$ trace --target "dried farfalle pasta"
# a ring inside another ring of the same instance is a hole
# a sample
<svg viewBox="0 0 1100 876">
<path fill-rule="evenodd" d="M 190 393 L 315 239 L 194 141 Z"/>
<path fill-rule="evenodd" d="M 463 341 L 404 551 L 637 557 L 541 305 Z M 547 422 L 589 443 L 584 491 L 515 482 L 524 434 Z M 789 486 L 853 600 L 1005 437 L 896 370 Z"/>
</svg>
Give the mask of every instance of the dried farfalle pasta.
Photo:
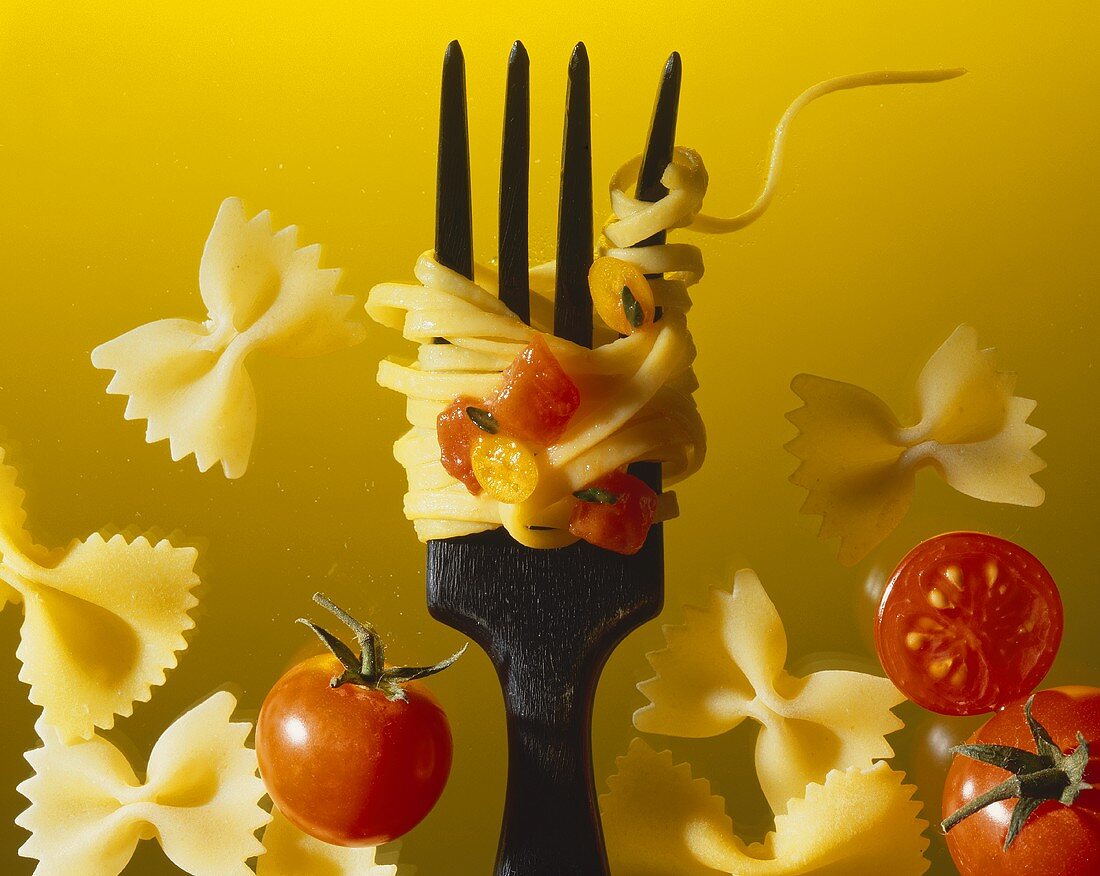
<svg viewBox="0 0 1100 876">
<path fill-rule="evenodd" d="M 382 848 L 372 847 L 343 847 L 322 842 L 302 832 L 280 813 L 277 808 L 272 808 L 272 822 L 266 827 L 263 835 L 264 855 L 257 861 L 256 876 L 415 876 L 416 868 L 406 864 L 399 864 L 400 842 L 391 843 Z"/>
<path fill-rule="evenodd" d="M 291 226 L 274 233 L 267 210 L 247 220 L 242 201 L 231 197 L 223 201 L 203 252 L 199 272 L 199 290 L 209 315 L 203 323 L 182 319 L 164 319 L 141 326 L 92 350 L 94 367 L 116 372 L 106 391 L 129 396 L 125 418 L 148 420 L 147 442 L 168 439 L 174 461 L 193 453 L 202 472 L 220 461 L 226 477 L 239 478 L 247 469 L 256 425 L 256 400 L 253 384 L 245 366 L 247 355 L 260 348 L 285 357 L 314 356 L 356 344 L 365 337 L 355 297 L 335 294 L 341 271 L 319 268 L 320 246 L 297 247 L 297 227 Z"/>
<path fill-rule="evenodd" d="M 658 753 L 636 738 L 625 756 L 618 759 L 618 773 L 609 779 L 610 793 L 599 798 L 602 820 L 612 872 L 617 876 L 801 876 L 814 873 L 823 876 L 919 876 L 930 866 L 923 854 L 929 843 L 922 835 L 927 824 L 919 818 L 920 803 L 913 799 L 914 787 L 903 784 L 904 776 L 880 762 L 869 768 L 830 772 L 822 782 L 807 785 L 775 820 L 775 830 L 760 844 L 746 844 L 737 836 L 720 797 L 713 795 L 706 779 L 693 779 L 688 764 L 674 765 L 671 752 Z"/>
<path fill-rule="evenodd" d="M 647 655 L 657 677 L 638 685 L 651 702 L 634 714 L 635 726 L 641 731 L 683 737 L 707 737 L 727 732 L 748 717 L 762 724 L 756 746 L 756 767 L 760 785 L 774 812 L 782 813 L 788 800 L 801 795 L 808 784 L 822 781 L 832 769 L 869 768 L 876 759 L 894 755 L 884 736 L 904 726 L 891 709 L 906 699 L 888 679 L 852 671 L 826 670 L 797 679 L 785 671 L 787 643 L 781 620 L 754 571 L 737 572 L 731 593 L 712 588 L 706 609 L 687 607 L 685 625 L 664 627 L 668 648 Z"/>
<path fill-rule="evenodd" d="M 850 565 L 862 559 L 894 529 L 907 512 L 914 492 L 916 471 L 926 466 L 936 470 L 954 489 L 981 500 L 1035 507 L 1044 501 L 1044 491 L 1031 477 L 1046 466 L 1032 449 L 1046 434 L 1027 422 L 1037 402 L 1014 395 L 1015 375 L 997 371 L 993 349 L 979 349 L 976 330 L 961 324 L 933 355 L 920 374 L 917 387 L 918 423 L 904 428 L 887 405 L 872 393 L 851 384 L 803 374 L 793 378 L 792 389 L 805 404 L 787 416 L 800 432 L 786 447 L 802 461 L 790 480 L 809 491 L 802 512 L 823 517 L 820 532 L 822 538 L 840 537 L 840 561 Z"/>
<path fill-rule="evenodd" d="M 16 485 L 16 470 L 4 461 L 4 450 L 0 447 L 0 609 L 8 602 L 22 603 L 24 616 L 17 656 L 23 664 L 18 678 L 30 686 L 30 701 L 43 708 L 42 719 L 65 743 L 91 738 L 95 728 L 111 728 L 116 715 L 130 715 L 135 703 L 149 700 L 152 687 L 164 684 L 166 670 L 176 667 L 177 653 L 188 646 L 182 634 L 194 626 L 188 612 L 198 603 L 191 591 L 200 582 L 193 569 L 197 554 L 194 548 L 177 548 L 165 539 L 153 544 L 144 536 L 129 540 L 120 534 L 107 539 L 98 533 L 51 552 L 36 545 L 24 528 L 23 493 Z"/>
<path fill-rule="evenodd" d="M 248 876 L 252 871 L 244 861 L 264 852 L 254 833 L 271 818 L 258 804 L 264 794 L 254 751 L 245 745 L 252 725 L 230 722 L 237 701 L 223 690 L 190 710 L 164 731 L 150 755 L 143 783 L 123 755 L 109 742 L 98 736 L 71 746 L 64 745 L 43 725 L 38 728 L 44 745 L 25 755 L 36 773 L 17 788 L 32 804 L 15 821 L 32 835 L 20 849 L 20 855 L 39 860 L 35 876 L 116 876 L 124 871 L 140 840 L 157 837 L 168 859 L 192 876 Z"/>
</svg>

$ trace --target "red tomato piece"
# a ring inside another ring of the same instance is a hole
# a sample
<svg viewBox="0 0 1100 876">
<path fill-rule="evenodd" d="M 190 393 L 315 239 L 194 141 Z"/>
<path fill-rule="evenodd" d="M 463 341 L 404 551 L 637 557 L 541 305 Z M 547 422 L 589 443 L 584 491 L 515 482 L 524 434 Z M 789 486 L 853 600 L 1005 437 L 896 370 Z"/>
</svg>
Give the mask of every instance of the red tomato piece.
<svg viewBox="0 0 1100 876">
<path fill-rule="evenodd" d="M 393 840 L 419 823 L 438 801 L 449 775 L 453 752 L 449 726 L 441 705 L 425 687 L 414 681 L 402 685 L 407 700 L 389 700 L 381 691 L 349 683 L 333 689 L 329 681 L 345 669 L 337 658 L 326 653 L 300 662 L 279 679 L 264 701 L 256 727 L 256 752 L 267 791 L 279 810 L 302 831 L 325 842 L 345 846 L 373 846 Z"/>
<path fill-rule="evenodd" d="M 477 400 L 467 397 L 460 397 L 443 411 L 437 417 L 437 437 L 441 452 L 440 459 L 443 468 L 453 477 L 462 482 L 473 495 L 481 494 L 482 488 L 473 472 L 471 460 L 471 451 L 474 444 L 483 432 L 469 417 L 466 412 L 467 406 L 481 407 Z"/>
<path fill-rule="evenodd" d="M 1057 588 L 1048 571 L 1033 555 L 1012 542 L 989 535 L 970 532 L 954 532 L 931 538 L 914 548 L 896 568 L 884 592 L 878 611 L 875 633 L 877 651 L 886 673 L 905 695 L 924 708 L 946 715 L 970 715 L 992 711 L 1035 690 L 1055 659 L 1063 631 L 1063 609 Z"/>
<path fill-rule="evenodd" d="M 1042 802 L 1028 817 L 1007 851 L 1003 848 L 1016 798 L 992 803 L 959 822 L 946 834 L 947 845 L 961 876 L 1079 876 L 1100 873 L 1100 789 L 1100 744 L 1100 688 L 1078 686 L 1054 688 L 1036 693 L 1031 713 L 1065 755 L 1078 748 L 1077 732 L 1082 733 L 1089 746 L 1090 756 L 1083 780 L 1095 789 L 1082 791 L 1070 807 L 1055 801 Z M 958 754 L 948 772 L 942 804 L 945 818 L 1010 777 L 1010 772 Z M 995 744 L 1035 752 L 1037 747 L 1025 719 L 1022 701 L 1006 706 L 970 737 L 967 744 Z"/>
<path fill-rule="evenodd" d="M 640 479 L 621 471 L 613 471 L 578 493 L 578 500 L 572 511 L 569 530 L 572 534 L 593 544 L 621 554 L 635 554 L 641 549 L 656 515 L 658 500 L 657 494 Z M 586 501 L 582 498 L 586 493 L 593 501 Z"/>
<path fill-rule="evenodd" d="M 487 405 L 499 423 L 502 432 L 510 437 L 541 447 L 549 446 L 560 438 L 580 404 L 580 395 L 577 386 L 563 369 L 541 336 L 536 334 L 529 345 L 509 366 L 503 373 L 503 384 Z"/>
</svg>

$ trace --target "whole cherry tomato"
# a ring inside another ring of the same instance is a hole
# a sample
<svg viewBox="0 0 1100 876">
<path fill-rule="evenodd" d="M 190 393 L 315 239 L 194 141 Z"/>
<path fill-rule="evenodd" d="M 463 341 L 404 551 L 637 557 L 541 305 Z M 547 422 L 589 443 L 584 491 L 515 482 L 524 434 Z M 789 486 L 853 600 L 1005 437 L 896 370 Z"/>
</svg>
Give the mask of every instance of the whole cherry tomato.
<svg viewBox="0 0 1100 876">
<path fill-rule="evenodd" d="M 925 708 L 946 715 L 969 715 L 989 712 L 1034 690 L 1049 670 L 1059 646 L 1063 629 L 1063 607 L 1053 578 L 1034 556 L 1012 542 L 988 534 L 956 532 L 935 537 L 918 545 L 901 561 L 887 584 L 878 611 L 875 633 L 877 653 L 888 676 L 908 698 Z"/>
<path fill-rule="evenodd" d="M 943 803 L 943 814 L 947 819 L 969 806 L 977 810 L 953 824 L 945 820 L 948 847 L 962 876 L 1083 876 L 1100 873 L 1100 789 L 1100 721 L 1100 688 L 1080 687 L 1057 687 L 1037 693 L 1029 705 L 1035 729 L 1030 728 L 1024 702 L 1015 702 L 996 714 L 963 745 L 948 772 Z M 980 807 L 983 794 L 993 798 L 1015 772 L 1024 790 Z M 1017 830 L 1006 850 L 1015 812 Z M 1067 806 L 1056 798 L 1062 794 L 1069 802 Z"/>
<path fill-rule="evenodd" d="M 445 786 L 452 763 L 452 739 L 446 715 L 436 698 L 414 679 L 442 670 L 459 655 L 433 667 L 419 669 L 385 668 L 382 646 L 372 629 L 345 616 L 353 624 L 367 659 L 357 656 L 328 632 L 309 624 L 334 652 L 302 660 L 277 681 L 263 703 L 256 729 L 256 752 L 266 789 L 278 809 L 301 830 L 322 841 L 343 846 L 371 846 L 389 842 L 417 825 L 435 805 Z M 344 614 L 318 593 L 316 601 Z"/>
</svg>

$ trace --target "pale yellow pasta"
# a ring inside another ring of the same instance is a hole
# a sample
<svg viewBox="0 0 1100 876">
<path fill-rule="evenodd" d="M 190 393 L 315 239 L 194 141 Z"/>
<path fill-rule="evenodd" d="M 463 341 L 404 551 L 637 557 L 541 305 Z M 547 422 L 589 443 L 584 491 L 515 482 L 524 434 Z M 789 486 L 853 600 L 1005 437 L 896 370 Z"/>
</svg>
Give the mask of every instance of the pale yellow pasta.
<svg viewBox="0 0 1100 876">
<path fill-rule="evenodd" d="M 164 731 L 150 755 L 143 783 L 126 759 L 112 744 L 98 736 L 68 747 L 43 725 L 38 728 L 44 745 L 25 755 L 36 773 L 17 788 L 32 804 L 15 821 L 32 834 L 19 851 L 22 856 L 39 860 L 35 876 L 117 876 L 124 871 L 140 840 L 156 838 L 171 862 L 192 876 L 247 876 L 252 872 L 245 860 L 264 852 L 254 833 L 271 818 L 258 804 L 264 794 L 254 751 L 245 745 L 252 725 L 230 721 L 237 702 L 231 694 L 220 691 L 189 711 Z"/>
<path fill-rule="evenodd" d="M 806 785 L 823 781 L 830 770 L 867 769 L 877 759 L 894 755 L 884 737 L 904 726 L 891 709 L 906 699 L 888 679 L 854 671 L 826 670 L 799 679 L 786 672 L 787 641 L 781 620 L 754 571 L 737 572 L 731 592 L 712 588 L 706 609 L 687 607 L 685 624 L 664 627 L 667 648 L 646 655 L 657 676 L 638 685 L 651 703 L 635 713 L 634 724 L 640 731 L 682 737 L 707 737 L 722 734 L 749 718 L 762 725 L 756 743 L 756 771 L 763 793 L 775 813 L 783 812 L 789 799 L 801 796 Z"/>
<path fill-rule="evenodd" d="M 797 876 L 921 876 L 930 866 L 923 854 L 929 844 L 922 834 L 927 824 L 919 818 L 920 803 L 913 799 L 914 787 L 903 784 L 904 776 L 880 762 L 869 768 L 830 772 L 821 783 L 807 785 L 775 820 L 775 829 L 762 843 L 746 844 L 737 835 L 720 797 L 713 795 L 706 779 L 693 779 L 688 764 L 674 765 L 671 752 L 658 753 L 636 738 L 625 756 L 618 759 L 618 772 L 608 780 L 610 792 L 599 799 L 611 870 L 617 876 Z"/>
<path fill-rule="evenodd" d="M 611 471 L 638 459 L 662 460 L 666 482 L 673 483 L 694 471 L 702 461 L 705 445 L 702 425 L 691 394 L 695 385 L 691 364 L 695 354 L 684 316 L 660 290 L 676 281 L 655 282 L 658 303 L 665 302 L 668 309 L 655 329 L 622 338 L 593 350 L 547 335 L 547 344 L 580 389 L 581 405 L 560 440 L 538 455 L 539 485 L 529 499 L 513 506 L 494 501 L 484 493 L 476 497 L 443 470 L 436 433 L 436 416 L 459 395 L 487 398 L 500 383 L 502 371 L 526 346 L 535 331 L 516 318 L 490 290 L 447 269 L 425 253 L 414 270 L 422 285 L 381 284 L 370 291 L 367 313 L 419 345 L 418 360 L 408 365 L 383 360 L 378 375 L 379 384 L 407 395 L 407 416 L 412 428 L 395 444 L 395 457 L 406 467 L 410 483 L 404 508 L 422 540 L 467 534 L 502 525 L 518 540 L 533 547 L 554 547 L 574 540 L 565 529 L 573 502 L 572 493 Z M 675 495 L 667 492 L 661 501 L 662 520 L 675 514 Z M 433 344 L 434 337 L 446 337 L 450 344 Z"/>
<path fill-rule="evenodd" d="M 916 472 L 929 467 L 962 493 L 982 500 L 1036 507 L 1044 501 L 1044 491 L 1031 477 L 1046 466 L 1032 449 L 1046 433 L 1027 422 L 1037 403 L 1014 395 L 1015 375 L 998 371 L 993 350 L 979 348 L 976 330 L 961 324 L 930 358 L 917 383 L 918 422 L 903 427 L 888 406 L 872 393 L 851 384 L 803 374 L 793 379 L 792 388 L 805 405 L 787 415 L 800 432 L 786 447 L 802 461 L 790 480 L 809 491 L 802 511 L 822 517 L 820 537 L 841 539 L 839 558 L 845 565 L 858 562 L 891 533 L 906 513 L 914 496 Z"/>
<path fill-rule="evenodd" d="M 121 533 L 109 538 L 97 533 L 50 552 L 34 544 L 23 525 L 22 492 L 16 485 L 16 470 L 4 461 L 4 450 L 0 447 L 0 609 L 7 602 L 21 603 L 24 616 L 17 656 L 22 664 L 19 679 L 30 685 L 30 701 L 43 708 L 42 719 L 65 743 L 91 738 L 95 728 L 112 728 L 116 715 L 131 715 L 134 703 L 148 701 L 154 687 L 164 683 L 166 671 L 176 666 L 178 653 L 188 646 L 183 634 L 194 626 L 188 612 L 198 603 L 191 591 L 200 582 L 193 569 L 197 554 L 196 549 L 175 547 L 167 540 L 152 542 L 145 536 L 126 538 Z"/>
<path fill-rule="evenodd" d="M 264 853 L 256 864 L 256 876 L 415 876 L 416 868 L 406 864 L 398 864 L 401 842 L 390 843 L 383 847 L 343 847 L 329 844 L 313 838 L 298 829 L 274 807 L 271 822 L 265 829 L 263 836 Z"/>
<path fill-rule="evenodd" d="M 655 234 L 683 227 L 714 234 L 738 230 L 761 216 L 775 193 L 787 128 L 797 112 L 815 98 L 839 90 L 869 85 L 941 81 L 961 74 L 959 70 L 868 73 L 828 80 L 807 90 L 790 105 L 776 129 L 766 183 L 752 207 L 728 220 L 701 214 L 709 176 L 697 151 L 678 146 L 661 179 L 669 192 L 655 203 L 640 202 L 627 194 L 637 180 L 642 158 L 629 160 L 610 180 L 612 215 L 603 230 L 599 253 L 631 262 L 651 276 L 655 302 L 665 314 L 653 329 L 619 339 L 605 327 L 597 327 L 595 351 L 548 336 L 546 342 L 581 390 L 581 407 L 558 443 L 538 454 L 539 484 L 533 495 L 519 504 L 504 504 L 484 494 L 475 496 L 443 469 L 435 429 L 437 415 L 460 394 L 484 399 L 498 387 L 502 370 L 523 350 L 533 333 L 497 299 L 495 273 L 480 265 L 473 282 L 436 263 L 431 253 L 421 255 L 414 272 L 419 285 L 384 283 L 371 290 L 366 307 L 370 316 L 419 346 L 413 363 L 381 362 L 378 383 L 405 395 L 410 429 L 395 445 L 395 457 L 406 469 L 409 486 L 403 506 L 421 541 L 468 534 L 502 526 L 518 541 L 532 547 L 558 547 L 576 540 L 566 530 L 575 492 L 615 469 L 640 459 L 661 461 L 665 485 L 674 484 L 699 468 L 705 452 L 705 430 L 692 396 L 697 384 L 691 366 L 695 352 L 685 317 L 692 304 L 687 290 L 703 277 L 703 259 L 698 247 L 680 242 L 634 247 Z M 554 264 L 532 268 L 532 320 L 535 330 L 549 331 L 553 310 L 547 295 L 553 286 Z M 678 514 L 674 492 L 660 498 L 658 519 L 667 520 Z"/>
<path fill-rule="evenodd" d="M 143 325 L 93 349 L 92 358 L 95 367 L 116 372 L 106 391 L 129 396 L 125 418 L 147 420 L 146 440 L 150 443 L 168 439 L 173 461 L 193 453 L 201 472 L 220 462 L 227 478 L 241 477 L 247 469 L 256 428 L 256 399 L 253 383 L 245 367 L 247 358 L 255 349 L 293 358 L 319 355 L 361 342 L 365 328 L 352 314 L 358 299 L 335 293 L 341 271 L 319 268 L 320 246 L 298 247 L 296 226 L 273 231 L 267 210 L 247 219 L 241 200 L 232 197 L 223 201 L 203 252 L 199 270 L 199 291 L 209 314 L 203 323 L 182 319 L 165 319 Z"/>
</svg>

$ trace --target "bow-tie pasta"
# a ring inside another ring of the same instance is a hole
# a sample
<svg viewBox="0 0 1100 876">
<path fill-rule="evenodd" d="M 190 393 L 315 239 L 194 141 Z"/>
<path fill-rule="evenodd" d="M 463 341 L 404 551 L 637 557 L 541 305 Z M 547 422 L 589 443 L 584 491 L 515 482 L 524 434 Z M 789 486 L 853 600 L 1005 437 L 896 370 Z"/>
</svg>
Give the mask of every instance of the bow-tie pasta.
<svg viewBox="0 0 1100 876">
<path fill-rule="evenodd" d="M 143 783 L 115 746 L 98 736 L 70 747 L 58 742 L 48 728 L 38 728 L 44 745 L 25 755 L 36 773 L 17 788 L 32 804 L 15 821 L 33 834 L 19 850 L 22 856 L 39 860 L 35 876 L 117 876 L 124 871 L 140 840 L 157 838 L 166 856 L 181 869 L 196 876 L 248 876 L 253 872 L 244 861 L 264 852 L 254 833 L 271 818 L 258 804 L 264 794 L 254 751 L 245 745 L 252 725 L 230 722 L 237 703 L 231 693 L 218 692 L 182 716 L 165 731 L 152 749 Z"/>
<path fill-rule="evenodd" d="M 876 759 L 894 755 L 884 736 L 904 726 L 891 709 L 906 699 L 889 680 L 860 672 L 833 670 L 816 672 L 799 679 L 785 672 L 787 643 L 781 620 L 754 571 L 737 572 L 731 593 L 712 588 L 706 609 L 687 607 L 685 625 L 664 627 L 668 648 L 647 655 L 657 677 L 638 685 L 651 702 L 635 713 L 634 724 L 640 731 L 682 737 L 708 737 L 727 732 L 748 717 L 762 724 L 756 744 L 756 769 L 763 792 L 775 814 L 784 811 L 788 800 L 802 795 L 807 785 L 822 782 L 831 770 L 868 769 Z"/>
<path fill-rule="evenodd" d="M 30 685 L 29 701 L 43 708 L 42 719 L 65 743 L 92 737 L 95 728 L 109 729 L 118 715 L 131 715 L 134 703 L 148 701 L 152 687 L 164 684 L 166 671 L 176 666 L 178 652 L 188 647 L 183 633 L 194 626 L 188 612 L 198 603 L 191 591 L 200 582 L 193 569 L 197 554 L 195 548 L 176 548 L 167 539 L 152 543 L 144 536 L 129 540 L 120 534 L 107 539 L 98 533 L 51 552 L 35 544 L 24 527 L 23 492 L 16 486 L 16 470 L 4 462 L 4 450 L 0 447 L 0 609 L 8 602 L 21 603 L 24 619 L 16 655 L 22 663 L 19 679 Z"/>
<path fill-rule="evenodd" d="M 263 836 L 264 853 L 257 862 L 256 876 L 415 876 L 415 867 L 398 863 L 401 842 L 390 843 L 383 848 L 371 847 L 342 847 L 322 842 L 302 832 L 280 813 L 277 808 L 272 808 L 272 822 L 265 828 Z"/>
<path fill-rule="evenodd" d="M 115 371 L 106 391 L 129 396 L 125 418 L 148 420 L 146 439 L 150 444 L 168 438 L 173 461 L 193 453 L 201 472 L 220 461 L 226 477 L 239 478 L 247 469 L 256 425 L 256 399 L 252 381 L 245 367 L 247 355 L 257 349 L 292 358 L 314 356 L 356 344 L 364 338 L 364 325 L 351 315 L 358 299 L 335 293 L 341 271 L 319 268 L 320 246 L 297 247 L 297 227 L 291 226 L 274 233 L 267 210 L 247 220 L 242 201 L 233 197 L 223 201 L 203 252 L 199 270 L 199 290 L 209 315 L 204 322 L 167 318 L 138 327 L 92 350 L 92 362 L 97 368 Z"/>
<path fill-rule="evenodd" d="M 786 448 L 802 461 L 790 480 L 810 492 L 801 511 L 822 517 L 820 536 L 840 538 L 839 560 L 846 565 L 857 563 L 893 531 L 911 506 L 917 470 L 929 466 L 960 492 L 981 500 L 1035 507 L 1044 501 L 1044 491 L 1031 477 L 1046 465 L 1032 450 L 1046 433 L 1026 422 L 1037 402 L 1014 395 L 1015 375 L 997 371 L 993 350 L 979 348 L 975 329 L 962 324 L 950 336 L 925 365 L 917 384 L 919 419 L 915 425 L 903 427 L 887 405 L 869 391 L 850 384 L 805 374 L 794 377 L 791 387 L 805 405 L 787 415 L 800 433 Z"/>
<path fill-rule="evenodd" d="M 904 776 L 881 762 L 866 770 L 831 771 L 822 783 L 807 785 L 775 820 L 775 830 L 760 844 L 746 844 L 737 836 L 720 797 L 713 795 L 706 779 L 693 779 L 688 764 L 674 765 L 670 752 L 658 753 L 636 738 L 625 756 L 618 759 L 618 773 L 609 779 L 610 792 L 599 799 L 610 864 L 614 876 L 714 876 L 726 873 L 736 876 L 883 876 L 918 876 L 929 868 L 923 853 L 929 844 L 922 834 L 927 824 L 919 818 L 920 803 L 913 799 L 914 788 L 903 784 Z"/>
</svg>

